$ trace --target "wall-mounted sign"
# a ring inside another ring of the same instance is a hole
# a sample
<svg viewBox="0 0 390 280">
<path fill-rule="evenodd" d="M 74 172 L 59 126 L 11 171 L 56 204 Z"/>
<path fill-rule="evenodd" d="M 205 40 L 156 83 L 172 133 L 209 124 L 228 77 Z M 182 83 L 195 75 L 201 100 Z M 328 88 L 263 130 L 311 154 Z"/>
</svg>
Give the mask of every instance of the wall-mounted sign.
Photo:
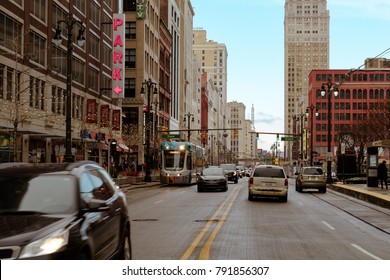
<svg viewBox="0 0 390 280">
<path fill-rule="evenodd" d="M 147 14 L 147 6 L 148 0 L 137 0 L 136 3 L 136 18 L 139 19 L 145 19 Z"/>
<path fill-rule="evenodd" d="M 125 37 L 125 14 L 113 14 L 113 56 L 112 79 L 112 98 L 123 98 L 124 96 L 125 67 L 124 55 L 125 51 L 125 47 L 123 41 Z"/>
</svg>

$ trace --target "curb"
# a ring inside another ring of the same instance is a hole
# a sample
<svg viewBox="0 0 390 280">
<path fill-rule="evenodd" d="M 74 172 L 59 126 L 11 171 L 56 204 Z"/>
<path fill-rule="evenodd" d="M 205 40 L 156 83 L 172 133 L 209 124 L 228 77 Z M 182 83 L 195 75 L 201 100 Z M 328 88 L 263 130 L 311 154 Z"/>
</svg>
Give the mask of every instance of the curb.
<svg viewBox="0 0 390 280">
<path fill-rule="evenodd" d="M 382 194 L 360 189 L 349 185 L 331 184 L 329 188 L 336 191 L 347 195 L 356 198 L 376 205 L 382 207 L 390 209 L 390 197 Z"/>
</svg>

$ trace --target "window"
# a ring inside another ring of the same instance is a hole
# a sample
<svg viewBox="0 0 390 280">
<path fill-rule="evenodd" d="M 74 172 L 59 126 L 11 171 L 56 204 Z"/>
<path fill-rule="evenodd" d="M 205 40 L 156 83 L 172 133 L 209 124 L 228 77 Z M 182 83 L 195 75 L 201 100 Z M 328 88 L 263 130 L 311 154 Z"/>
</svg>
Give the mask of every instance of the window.
<svg viewBox="0 0 390 280">
<path fill-rule="evenodd" d="M 91 33 L 90 32 L 88 43 L 89 43 L 90 55 L 97 59 L 99 59 L 99 52 L 100 54 L 99 47 L 99 38 L 98 38 L 94 35 Z"/>
<path fill-rule="evenodd" d="M 135 78 L 126 78 L 125 81 L 125 98 L 135 98 Z"/>
<path fill-rule="evenodd" d="M 85 0 L 73 0 L 74 6 L 80 11 L 81 11 L 84 15 L 86 11 L 85 4 Z"/>
<path fill-rule="evenodd" d="M 125 38 L 128 39 L 136 39 L 136 22 L 126 22 L 125 29 Z"/>
<path fill-rule="evenodd" d="M 4 14 L 0 12 L 0 45 L 11 50 L 17 52 L 15 53 L 21 54 L 22 50 L 22 24 Z"/>
<path fill-rule="evenodd" d="M 31 60 L 43 66 L 45 66 L 46 51 L 46 39 L 32 31 L 30 33 L 30 41 L 29 48 L 30 54 L 29 52 L 30 60 Z"/>
<path fill-rule="evenodd" d="M 96 1 L 91 0 L 91 5 L 89 5 L 90 11 L 90 21 L 98 27 L 100 28 L 100 16 L 99 18 L 100 11 L 100 7 L 94 2 Z"/>
<path fill-rule="evenodd" d="M 96 91 L 97 93 L 99 90 L 99 74 L 98 70 L 94 70 L 96 69 L 90 67 L 88 73 L 88 87 L 92 90 Z"/>
<path fill-rule="evenodd" d="M 128 68 L 135 68 L 136 66 L 136 49 L 126 49 L 125 52 L 125 67 Z"/>
<path fill-rule="evenodd" d="M 124 1 L 123 6 L 124 11 L 136 11 L 136 0 L 126 0 L 128 1 Z"/>
<path fill-rule="evenodd" d="M 33 0 L 31 1 L 30 2 L 30 13 L 34 16 L 41 20 L 42 22 L 46 22 L 46 9 L 47 5 L 46 4 L 46 0 Z"/>
</svg>

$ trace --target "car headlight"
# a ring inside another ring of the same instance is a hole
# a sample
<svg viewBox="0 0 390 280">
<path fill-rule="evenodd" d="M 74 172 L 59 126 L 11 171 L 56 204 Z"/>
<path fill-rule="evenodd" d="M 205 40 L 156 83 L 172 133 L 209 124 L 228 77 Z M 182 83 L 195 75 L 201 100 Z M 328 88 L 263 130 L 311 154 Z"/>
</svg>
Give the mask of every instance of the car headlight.
<svg viewBox="0 0 390 280">
<path fill-rule="evenodd" d="M 69 230 L 60 229 L 56 231 L 51 234 L 33 242 L 28 244 L 23 248 L 19 258 L 25 258 L 38 256 L 50 254 L 60 250 L 64 246 L 68 244 L 69 236 Z"/>
</svg>

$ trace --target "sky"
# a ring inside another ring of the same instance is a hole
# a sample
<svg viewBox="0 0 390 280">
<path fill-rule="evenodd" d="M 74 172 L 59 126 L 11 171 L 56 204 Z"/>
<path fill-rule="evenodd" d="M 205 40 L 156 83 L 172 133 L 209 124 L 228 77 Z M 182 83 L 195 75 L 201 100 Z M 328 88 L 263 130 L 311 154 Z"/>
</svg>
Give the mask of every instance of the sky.
<svg viewBox="0 0 390 280">
<path fill-rule="evenodd" d="M 285 0 L 191 0 L 195 15 L 193 21 L 193 28 L 201 28 L 207 31 L 207 40 L 212 40 L 226 45 L 228 54 L 227 75 L 227 102 L 235 101 L 244 103 L 246 107 L 246 119 L 251 119 L 252 104 L 254 106 L 255 128 L 257 132 L 284 132 L 284 8 Z M 375 57 L 390 48 L 390 0 L 327 0 L 327 8 L 330 13 L 330 69 L 349 69 L 361 67 L 365 59 Z M 276 139 L 276 135 L 259 135 L 258 148 L 268 150 Z M 390 58 L 389 54 L 380 57 Z"/>
</svg>

